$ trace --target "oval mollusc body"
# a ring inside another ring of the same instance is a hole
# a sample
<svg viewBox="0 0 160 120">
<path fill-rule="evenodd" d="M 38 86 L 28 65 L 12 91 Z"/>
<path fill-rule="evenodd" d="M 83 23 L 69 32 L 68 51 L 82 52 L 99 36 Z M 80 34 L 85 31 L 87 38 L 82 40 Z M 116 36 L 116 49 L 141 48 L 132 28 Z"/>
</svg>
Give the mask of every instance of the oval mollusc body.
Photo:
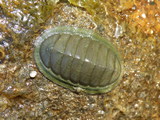
<svg viewBox="0 0 160 120">
<path fill-rule="evenodd" d="M 35 59 L 38 67 L 41 72 L 49 79 L 58 84 L 71 90 L 76 91 L 80 90 L 91 94 L 102 93 L 108 92 L 118 84 L 121 78 L 122 70 L 122 65 L 120 57 L 118 52 L 109 42 L 90 30 L 73 27 L 57 27 L 46 31 L 36 40 L 35 45 L 36 45 L 35 52 Z"/>
</svg>

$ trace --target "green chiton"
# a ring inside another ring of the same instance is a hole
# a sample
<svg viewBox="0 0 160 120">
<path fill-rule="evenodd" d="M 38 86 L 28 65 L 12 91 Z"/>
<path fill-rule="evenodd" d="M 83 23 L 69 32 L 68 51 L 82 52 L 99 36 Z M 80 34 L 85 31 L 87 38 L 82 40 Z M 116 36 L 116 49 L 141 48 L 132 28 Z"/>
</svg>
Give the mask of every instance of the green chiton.
<svg viewBox="0 0 160 120">
<path fill-rule="evenodd" d="M 83 91 L 91 94 L 104 93 L 109 91 L 116 86 L 119 82 L 121 78 L 122 74 L 122 62 L 120 56 L 118 52 L 108 40 L 101 37 L 95 33 L 91 30 L 74 27 L 69 27 L 57 27 L 47 30 L 36 40 L 35 45 L 36 46 L 34 55 L 36 63 L 41 73 L 46 77 L 57 84 L 69 89 L 73 91 Z"/>
</svg>

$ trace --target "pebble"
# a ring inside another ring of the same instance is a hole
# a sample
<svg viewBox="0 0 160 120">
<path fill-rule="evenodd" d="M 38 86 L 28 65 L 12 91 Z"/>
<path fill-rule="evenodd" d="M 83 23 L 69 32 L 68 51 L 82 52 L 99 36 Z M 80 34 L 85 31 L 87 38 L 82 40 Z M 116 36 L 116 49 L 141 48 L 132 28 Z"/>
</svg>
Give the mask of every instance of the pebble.
<svg viewBox="0 0 160 120">
<path fill-rule="evenodd" d="M 30 77 L 33 78 L 35 78 L 37 74 L 37 72 L 35 71 L 31 71 L 30 73 Z"/>
</svg>

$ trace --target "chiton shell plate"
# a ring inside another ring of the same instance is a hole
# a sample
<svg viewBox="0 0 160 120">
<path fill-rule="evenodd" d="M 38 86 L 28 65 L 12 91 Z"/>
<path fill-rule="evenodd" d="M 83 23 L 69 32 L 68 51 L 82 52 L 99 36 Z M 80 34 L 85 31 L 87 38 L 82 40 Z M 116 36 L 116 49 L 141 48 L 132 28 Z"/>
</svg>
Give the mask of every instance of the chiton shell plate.
<svg viewBox="0 0 160 120">
<path fill-rule="evenodd" d="M 91 30 L 74 27 L 69 27 L 56 27 L 45 31 L 35 42 L 35 50 L 34 55 L 36 63 L 41 73 L 50 80 L 54 82 L 63 87 L 68 88 L 73 91 L 81 91 L 92 94 L 103 93 L 107 92 L 114 88 L 119 82 L 121 78 L 122 74 L 122 61 L 120 56 L 118 52 L 108 40 L 101 37 L 97 34 Z"/>
</svg>

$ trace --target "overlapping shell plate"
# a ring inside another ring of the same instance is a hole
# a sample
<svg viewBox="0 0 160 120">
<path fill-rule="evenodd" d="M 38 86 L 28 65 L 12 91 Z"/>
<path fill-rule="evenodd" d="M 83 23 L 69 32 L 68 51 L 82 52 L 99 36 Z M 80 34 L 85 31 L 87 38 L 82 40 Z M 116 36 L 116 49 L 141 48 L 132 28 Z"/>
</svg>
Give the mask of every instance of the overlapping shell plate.
<svg viewBox="0 0 160 120">
<path fill-rule="evenodd" d="M 57 27 L 46 31 L 36 40 L 35 45 L 36 46 L 35 51 L 35 60 L 39 69 L 47 78 L 60 85 L 71 90 L 76 91 L 83 91 L 91 94 L 108 92 L 118 84 L 121 78 L 122 72 L 122 66 L 121 59 L 117 50 L 109 42 L 90 30 L 73 27 Z"/>
</svg>

